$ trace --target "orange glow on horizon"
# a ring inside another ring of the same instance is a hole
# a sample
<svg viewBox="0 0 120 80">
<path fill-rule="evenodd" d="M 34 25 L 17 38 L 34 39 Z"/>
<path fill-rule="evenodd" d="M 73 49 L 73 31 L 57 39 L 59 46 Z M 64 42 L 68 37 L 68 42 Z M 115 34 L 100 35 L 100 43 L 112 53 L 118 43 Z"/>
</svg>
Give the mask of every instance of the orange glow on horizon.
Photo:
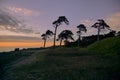
<svg viewBox="0 0 120 80">
<path fill-rule="evenodd" d="M 12 48 L 16 47 L 20 48 L 25 47 L 43 47 L 43 42 L 0 42 L 0 47 L 4 48 L 8 47 L 11 48 L 14 47 Z M 47 42 L 46 45 L 46 47 L 54 45 L 53 44 L 53 42 Z M 57 42 L 56 44 L 58 44 Z"/>
</svg>

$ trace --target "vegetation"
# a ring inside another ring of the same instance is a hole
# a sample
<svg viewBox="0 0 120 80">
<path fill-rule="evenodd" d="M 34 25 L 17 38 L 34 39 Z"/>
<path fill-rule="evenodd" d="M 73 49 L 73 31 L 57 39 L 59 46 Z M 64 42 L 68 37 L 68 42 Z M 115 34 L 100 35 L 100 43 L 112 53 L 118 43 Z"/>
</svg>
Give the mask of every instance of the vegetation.
<svg viewBox="0 0 120 80">
<path fill-rule="evenodd" d="M 56 40 L 60 40 L 60 46 L 61 46 L 63 39 L 64 41 L 64 46 L 69 46 L 74 47 L 72 46 L 86 47 L 95 42 L 101 40 L 105 38 L 114 37 L 117 35 L 118 37 L 119 35 L 119 31 L 117 34 L 115 30 L 110 29 L 110 26 L 102 19 L 98 19 L 98 21 L 90 27 L 93 27 L 98 29 L 98 33 L 97 35 L 85 36 L 81 38 L 82 32 L 87 32 L 87 29 L 85 25 L 83 24 L 78 25 L 77 27 L 79 30 L 77 31 L 78 39 L 76 40 L 73 39 L 72 35 L 73 37 L 73 35 L 72 31 L 68 30 L 66 30 L 60 31 L 62 32 L 58 35 L 58 39 L 56 39 L 57 35 L 56 34 L 58 26 L 60 26 L 63 22 L 68 25 L 69 23 L 69 22 L 65 16 L 60 16 L 57 20 L 52 23 L 54 28 L 55 28 L 54 34 L 52 31 L 52 34 L 49 35 L 54 35 L 54 37 L 53 46 L 56 47 L 55 42 L 56 44 Z M 49 34 L 43 34 L 41 35 L 43 40 L 44 40 L 44 46 L 45 48 L 46 40 L 48 38 Z M 107 30 L 105 29 L 109 30 L 109 32 L 105 34 L 101 34 L 99 33 L 103 30 Z M 73 41 L 74 42 L 69 42 L 68 39 L 74 40 Z M 68 33 L 65 33 L 65 31 L 70 32 L 70 36 Z"/>
<path fill-rule="evenodd" d="M 47 30 L 46 33 L 42 34 L 41 36 L 44 41 L 44 43 L 43 47 L 45 48 L 47 38 L 50 38 L 48 37 L 53 35 L 53 32 L 49 30 Z"/>
<path fill-rule="evenodd" d="M 34 53 L 34 50 L 32 50 L 26 49 L 28 50 L 24 50 L 16 51 L 6 52 L 0 53 L 0 77 L 2 76 L 8 67 L 8 65 L 12 65 L 13 61 L 14 63 L 14 64 L 18 62 L 19 60 L 24 59 L 29 56 L 33 53 Z M 37 51 L 36 49 L 35 51 Z M 0 79 L 1 80 L 1 78 Z"/>
<path fill-rule="evenodd" d="M 57 30 L 58 26 L 60 26 L 62 22 L 63 22 L 68 25 L 69 23 L 69 22 L 65 16 L 60 16 L 57 20 L 53 22 L 53 27 L 55 28 L 54 37 L 54 41 L 53 46 L 55 47 L 56 35 Z"/>
<path fill-rule="evenodd" d="M 120 36 L 120 31 L 118 31 L 117 35 Z"/>
<path fill-rule="evenodd" d="M 97 42 L 93 44 L 88 47 L 90 50 L 94 50 L 98 52 L 104 52 L 104 54 L 111 55 L 119 54 L 120 56 L 120 49 L 119 51 L 120 45 L 119 46 L 120 42 L 120 37 L 118 36 L 119 37 L 108 38 L 103 40 L 99 42 Z"/>
<path fill-rule="evenodd" d="M 61 46 L 63 39 L 65 43 L 66 42 L 70 42 L 68 41 L 69 39 L 74 41 L 74 38 L 72 37 L 73 35 L 72 31 L 68 30 L 63 30 L 58 36 L 58 40 L 60 40 L 60 46 Z"/>
<path fill-rule="evenodd" d="M 97 40 L 99 41 L 100 40 L 99 37 L 101 29 L 105 29 L 105 28 L 109 29 L 110 28 L 109 25 L 107 25 L 105 21 L 103 19 L 99 19 L 98 22 L 97 22 L 93 25 L 91 26 L 98 29 L 98 35 Z"/>
<path fill-rule="evenodd" d="M 19 48 L 16 48 L 15 51 L 10 52 L 6 53 L 0 53 L 0 80 L 120 80 L 119 76 L 120 74 L 120 47 L 120 39 L 119 32 L 118 32 L 116 37 L 115 34 L 116 36 L 116 31 L 111 30 L 109 26 L 108 26 L 103 19 L 99 20 L 93 25 L 91 26 L 98 29 L 98 35 L 86 36 L 81 39 L 81 35 L 82 31 L 86 32 L 87 30 L 84 24 L 80 24 L 80 25 L 76 27 L 80 30 L 78 31 L 77 31 L 79 38 L 75 42 L 74 40 L 72 31 L 68 30 L 63 30 L 58 36 L 58 40 L 60 40 L 60 47 L 53 48 L 52 47 L 46 48 L 45 49 L 46 41 L 50 36 L 54 35 L 54 47 L 55 47 L 56 36 L 57 28 L 62 24 L 60 23 L 65 22 L 68 26 L 69 22 L 65 16 L 60 16 L 57 20 L 53 22 L 53 25 L 55 29 L 55 30 L 54 34 L 52 31 L 48 30 L 43 34 L 41 36 L 44 41 L 44 48 L 32 49 L 27 49 L 19 50 Z M 110 32 L 106 34 L 100 35 L 101 29 L 106 29 L 106 28 L 110 30 Z M 62 42 L 63 41 L 65 42 L 65 46 L 61 46 Z M 70 42 L 69 40 L 73 40 L 74 42 Z M 79 47 L 76 47 L 78 43 Z M 67 46 L 72 46 L 70 47 L 65 47 Z"/>
<path fill-rule="evenodd" d="M 14 62 L 14 60 L 10 62 L 11 64 L 8 66 L 13 66 L 6 70 L 6 71 L 2 78 L 5 80 L 119 80 L 120 70 L 120 49 L 119 51 L 120 45 L 119 47 L 120 41 L 120 37 L 116 37 L 112 38 L 104 39 L 103 40 L 96 42 L 87 48 L 71 47 L 73 48 L 59 47 L 54 49 L 50 48 L 51 49 L 38 50 L 27 50 L 22 52 L 22 54 L 24 53 L 33 52 L 34 54 L 27 56 L 21 60 L 16 59 L 17 63 Z M 30 57 L 35 57 L 35 59 L 31 60 Z M 23 64 L 22 62 L 26 62 L 24 61 L 29 61 Z M 12 56 L 13 59 L 16 56 Z M 8 56 L 8 62 L 10 60 Z M 17 52 L 19 55 L 21 54 Z M 8 64 L 9 62 L 7 63 Z"/>
<path fill-rule="evenodd" d="M 80 46 L 81 37 L 82 31 L 85 32 L 87 31 L 86 26 L 84 24 L 80 24 L 80 25 L 76 27 L 80 30 L 78 32 L 77 30 L 78 37 L 79 35 L 78 40 L 78 46 Z"/>
</svg>

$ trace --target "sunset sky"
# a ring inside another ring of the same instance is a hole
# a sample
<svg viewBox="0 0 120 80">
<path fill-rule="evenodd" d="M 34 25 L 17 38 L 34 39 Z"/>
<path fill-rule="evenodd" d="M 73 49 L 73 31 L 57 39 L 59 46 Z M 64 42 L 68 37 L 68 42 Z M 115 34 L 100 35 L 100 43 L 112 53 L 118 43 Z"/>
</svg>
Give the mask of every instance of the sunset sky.
<svg viewBox="0 0 120 80">
<path fill-rule="evenodd" d="M 77 29 L 76 26 L 82 23 L 86 25 L 88 30 L 88 32 L 82 35 L 90 35 L 95 34 L 97 30 L 90 27 L 93 24 L 98 20 L 96 19 L 104 19 L 111 28 L 118 31 L 120 30 L 120 0 L 0 0 L 0 47 L 10 47 L 10 45 L 13 46 L 12 44 L 14 43 L 14 46 L 22 46 L 27 45 L 32 46 L 30 45 L 37 46 L 37 48 L 40 44 L 40 48 L 42 46 L 41 39 L 41 34 L 45 32 L 45 31 L 49 29 L 53 31 L 54 31 L 54 26 L 53 28 L 52 22 L 56 20 L 59 16 L 66 16 L 70 23 L 70 25 L 66 26 L 68 25 L 63 24 L 60 26 L 59 26 L 57 34 L 61 33 L 59 32 L 66 29 L 72 30 L 74 34 L 74 38 L 77 39 L 77 37 L 76 33 Z M 51 44 L 52 38 L 49 41 L 49 45 Z M 26 43 L 25 45 L 25 42 L 29 42 L 28 44 Z"/>
</svg>

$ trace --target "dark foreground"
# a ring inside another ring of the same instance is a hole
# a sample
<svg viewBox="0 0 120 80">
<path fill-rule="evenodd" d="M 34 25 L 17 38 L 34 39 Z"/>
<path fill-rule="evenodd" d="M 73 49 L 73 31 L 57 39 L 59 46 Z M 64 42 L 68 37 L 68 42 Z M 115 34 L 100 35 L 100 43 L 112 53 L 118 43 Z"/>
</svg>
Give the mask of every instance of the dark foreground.
<svg viewBox="0 0 120 80">
<path fill-rule="evenodd" d="M 1 67 L 1 79 L 6 80 L 120 80 L 119 76 L 120 74 L 120 55 L 106 55 L 91 51 L 79 49 L 80 48 L 57 48 L 59 49 L 54 49 L 36 50 L 29 50 L 13 53 L 6 55 L 3 57 L 0 57 L 2 62 L 2 60 L 6 62 L 4 62 L 0 64 L 4 64 L 5 65 Z M 0 55 L 1 56 L 1 55 L 3 56 L 3 54 Z M 5 59 L 2 59 L 3 58 Z"/>
<path fill-rule="evenodd" d="M 0 80 L 120 80 L 120 37 L 116 37 L 114 38 L 106 39 L 95 43 L 88 47 L 83 49 L 75 47 L 73 48 L 67 48 L 63 47 L 59 48 L 41 49 L 30 49 L 19 51 L 17 51 L 5 53 L 0 54 Z"/>
</svg>

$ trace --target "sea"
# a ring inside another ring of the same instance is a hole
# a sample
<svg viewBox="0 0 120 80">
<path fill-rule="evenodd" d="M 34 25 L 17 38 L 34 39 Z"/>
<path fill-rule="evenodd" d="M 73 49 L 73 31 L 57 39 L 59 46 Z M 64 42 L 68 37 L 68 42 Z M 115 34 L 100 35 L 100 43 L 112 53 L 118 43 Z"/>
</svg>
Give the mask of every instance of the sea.
<svg viewBox="0 0 120 80">
<path fill-rule="evenodd" d="M 37 48 L 35 47 L 14 47 L 8 48 L 10 47 L 0 47 L 0 53 L 3 52 L 8 52 L 16 50 L 14 49 L 17 48 L 22 49 L 33 48 Z"/>
<path fill-rule="evenodd" d="M 12 51 L 16 48 L 0 48 L 0 52 L 7 52 Z"/>
</svg>

